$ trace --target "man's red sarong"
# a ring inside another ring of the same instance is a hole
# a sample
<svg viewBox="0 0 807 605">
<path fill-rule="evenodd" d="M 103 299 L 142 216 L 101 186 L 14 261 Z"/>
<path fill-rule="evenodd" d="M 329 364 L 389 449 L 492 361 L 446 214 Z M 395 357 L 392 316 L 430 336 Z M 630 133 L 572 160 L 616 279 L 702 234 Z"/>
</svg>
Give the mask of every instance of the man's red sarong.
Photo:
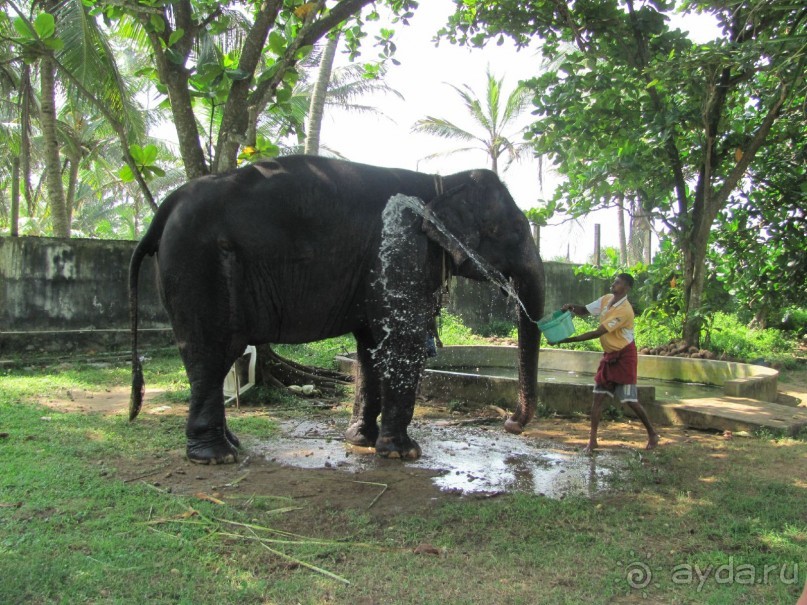
<svg viewBox="0 0 807 605">
<path fill-rule="evenodd" d="M 632 385 L 637 383 L 638 355 L 635 342 L 631 342 L 621 350 L 604 354 L 600 362 L 595 378 L 595 384 L 609 391 L 613 391 L 617 385 Z"/>
</svg>

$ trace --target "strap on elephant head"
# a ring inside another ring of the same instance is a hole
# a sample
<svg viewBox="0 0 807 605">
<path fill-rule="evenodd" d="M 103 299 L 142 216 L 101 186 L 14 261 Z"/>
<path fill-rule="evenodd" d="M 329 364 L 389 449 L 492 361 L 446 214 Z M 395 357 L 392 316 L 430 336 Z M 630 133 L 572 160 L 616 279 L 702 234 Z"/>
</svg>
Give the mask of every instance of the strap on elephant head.
<svg viewBox="0 0 807 605">
<path fill-rule="evenodd" d="M 465 188 L 464 184 L 444 192 L 443 178 L 434 174 L 434 180 L 436 196 L 425 206 L 423 218 L 422 228 L 429 238 L 439 244 L 445 253 L 448 252 L 457 267 L 461 265 L 468 259 L 468 255 L 458 244 L 457 240 L 446 235 L 441 229 L 437 227 L 437 223 L 445 226 L 445 220 L 439 216 L 439 209 L 449 199 Z M 444 257 L 443 267 L 449 265 Z M 444 278 L 448 277 L 444 269 Z"/>
</svg>

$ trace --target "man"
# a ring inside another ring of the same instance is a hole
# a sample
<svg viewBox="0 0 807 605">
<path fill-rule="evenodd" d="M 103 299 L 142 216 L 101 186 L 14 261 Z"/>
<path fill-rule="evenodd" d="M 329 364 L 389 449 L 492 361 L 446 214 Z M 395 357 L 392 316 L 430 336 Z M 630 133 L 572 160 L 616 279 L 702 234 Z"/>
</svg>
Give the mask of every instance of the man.
<svg viewBox="0 0 807 605">
<path fill-rule="evenodd" d="M 595 379 L 594 396 L 591 414 L 591 427 L 589 441 L 585 451 L 590 452 L 598 448 L 597 433 L 603 405 L 606 397 L 615 398 L 628 405 L 644 424 L 648 434 L 646 449 L 652 449 L 659 443 L 659 437 L 638 400 L 637 381 L 638 355 L 634 340 L 634 311 L 627 298 L 634 282 L 633 277 L 626 273 L 620 273 L 615 279 L 611 287 L 611 293 L 585 306 L 570 304 L 563 305 L 562 310 L 568 310 L 578 316 L 599 315 L 601 325 L 595 330 L 562 340 L 561 343 L 580 342 L 599 338 L 604 351 Z"/>
</svg>

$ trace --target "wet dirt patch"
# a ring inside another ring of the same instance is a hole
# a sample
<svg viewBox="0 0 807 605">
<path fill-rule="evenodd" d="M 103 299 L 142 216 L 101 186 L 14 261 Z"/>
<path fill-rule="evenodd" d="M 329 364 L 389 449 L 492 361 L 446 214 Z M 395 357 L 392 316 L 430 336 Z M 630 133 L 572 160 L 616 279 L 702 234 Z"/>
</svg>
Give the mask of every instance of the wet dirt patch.
<svg viewBox="0 0 807 605">
<path fill-rule="evenodd" d="M 474 495 L 487 496 L 519 492 L 562 498 L 571 495 L 592 496 L 608 487 L 608 477 L 625 467 L 627 451 L 605 451 L 592 456 L 584 455 L 575 448 L 545 439 L 526 439 L 503 432 L 498 419 L 480 419 L 478 425 L 467 421 L 438 420 L 414 421 L 408 432 L 421 446 L 424 454 L 419 460 L 404 462 L 376 457 L 372 448 L 356 448 L 341 441 L 346 426 L 333 420 L 304 419 L 287 421 L 281 424 L 281 436 L 256 444 L 250 448 L 252 455 L 283 466 L 305 469 L 330 469 L 349 474 L 359 474 L 371 471 L 395 474 L 404 467 L 410 471 L 422 471 L 433 476 L 432 483 L 437 490 L 463 496 Z"/>
<path fill-rule="evenodd" d="M 571 494 L 590 496 L 614 490 L 608 485 L 633 456 L 640 456 L 647 437 L 640 423 L 632 421 L 604 421 L 599 428 L 600 451 L 590 458 L 580 451 L 587 441 L 589 426 L 588 418 L 535 418 L 520 437 L 504 432 L 500 410 L 492 407 L 470 413 L 453 412 L 435 402 L 417 408 L 410 432 L 424 450 L 421 460 L 405 462 L 377 458 L 371 450 L 346 446 L 342 438 L 347 422 L 348 402 L 343 402 L 330 411 L 314 409 L 285 412 L 277 419 L 283 430 L 271 440 L 256 434 L 240 434 L 244 445 L 238 464 L 204 467 L 190 463 L 184 456 L 184 436 L 177 432 L 175 449 L 141 459 L 123 458 L 102 461 L 110 476 L 129 483 L 142 482 L 171 493 L 204 499 L 213 498 L 231 506 L 268 509 L 299 506 L 307 510 L 286 522 L 292 527 L 298 522 L 300 530 L 320 517 L 327 526 L 334 511 L 363 512 L 381 521 L 402 514 L 426 514 L 440 503 L 461 498 L 484 499 L 514 492 L 535 493 L 558 499 Z M 40 402 L 63 411 L 124 415 L 128 407 L 129 388 L 112 388 L 101 392 L 54 393 Z M 661 446 L 692 441 L 723 441 L 724 436 L 663 426 Z M 187 404 L 169 401 L 156 392 L 148 393 L 142 414 L 187 414 Z M 227 411 L 229 419 L 255 414 L 276 416 L 271 407 L 244 406 Z"/>
</svg>

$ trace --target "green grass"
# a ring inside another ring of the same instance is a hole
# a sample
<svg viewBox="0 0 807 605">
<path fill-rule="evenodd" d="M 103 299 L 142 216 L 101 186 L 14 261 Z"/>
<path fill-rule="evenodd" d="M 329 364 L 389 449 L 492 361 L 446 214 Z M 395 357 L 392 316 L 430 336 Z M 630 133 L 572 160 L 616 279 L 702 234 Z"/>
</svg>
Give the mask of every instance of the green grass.
<svg viewBox="0 0 807 605">
<path fill-rule="evenodd" d="M 115 465 L 134 460 L 145 472 L 164 463 L 168 454 L 182 448 L 184 417 L 145 415 L 130 425 L 123 417 L 59 412 L 36 405 L 34 398 L 60 390 L 91 389 L 128 384 L 128 366 L 122 363 L 102 368 L 78 363 L 59 367 L 4 370 L 0 386 L 0 484 L 0 603 L 264 603 L 517 604 L 563 604 L 629 602 L 700 604 L 794 604 L 807 572 L 807 443 L 786 438 L 725 440 L 703 434 L 648 454 L 625 453 L 629 468 L 615 480 L 614 489 L 597 497 L 554 500 L 524 493 L 489 499 L 451 499 L 423 514 L 372 515 L 366 510 L 335 510 L 274 495 L 228 501 L 224 506 L 162 491 L 141 481 L 123 482 Z M 183 372 L 176 356 L 168 354 L 149 360 L 145 372 L 151 386 L 182 389 Z M 232 428 L 249 440 L 275 429 L 270 416 L 233 414 Z M 304 526 L 308 540 L 293 539 L 269 530 Z M 629 583 L 629 574 L 649 569 L 653 577 L 645 587 Z M 440 555 L 412 553 L 421 543 L 438 547 Z"/>
</svg>

